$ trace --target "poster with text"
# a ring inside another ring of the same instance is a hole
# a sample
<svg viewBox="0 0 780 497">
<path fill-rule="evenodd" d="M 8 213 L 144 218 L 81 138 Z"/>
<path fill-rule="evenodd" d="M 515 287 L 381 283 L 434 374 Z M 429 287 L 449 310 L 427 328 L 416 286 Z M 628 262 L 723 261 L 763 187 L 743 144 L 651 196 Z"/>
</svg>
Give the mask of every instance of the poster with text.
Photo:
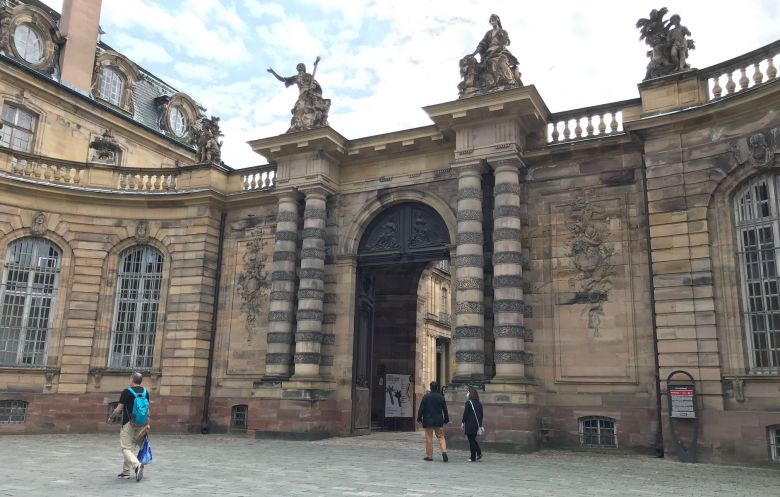
<svg viewBox="0 0 780 497">
<path fill-rule="evenodd" d="M 409 418 L 413 417 L 413 376 L 406 374 L 386 374 L 385 381 L 385 417 L 389 418 L 393 417 L 398 418 Z"/>
</svg>

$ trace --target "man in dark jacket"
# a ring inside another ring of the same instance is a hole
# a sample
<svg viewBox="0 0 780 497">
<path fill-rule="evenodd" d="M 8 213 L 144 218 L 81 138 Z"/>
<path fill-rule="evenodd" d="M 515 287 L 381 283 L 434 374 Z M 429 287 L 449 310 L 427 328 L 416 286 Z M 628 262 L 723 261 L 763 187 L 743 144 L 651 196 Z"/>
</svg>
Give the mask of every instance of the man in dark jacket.
<svg viewBox="0 0 780 497">
<path fill-rule="evenodd" d="M 437 437 L 444 462 L 448 461 L 443 425 L 449 423 L 449 418 L 445 398 L 440 392 L 439 386 L 435 381 L 430 383 L 430 392 L 424 395 L 418 410 L 417 422 L 421 423 L 425 431 L 425 442 L 426 456 L 423 460 L 432 461 L 433 449 L 433 433 Z"/>
</svg>

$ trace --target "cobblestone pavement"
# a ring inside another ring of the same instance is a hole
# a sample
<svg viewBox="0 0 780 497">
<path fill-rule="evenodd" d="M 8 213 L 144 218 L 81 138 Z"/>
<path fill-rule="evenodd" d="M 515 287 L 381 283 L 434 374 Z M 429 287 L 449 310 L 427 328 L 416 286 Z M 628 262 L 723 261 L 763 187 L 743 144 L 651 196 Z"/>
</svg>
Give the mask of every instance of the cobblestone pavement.
<svg viewBox="0 0 780 497">
<path fill-rule="evenodd" d="M 106 496 L 110 495 L 179 496 L 464 496 L 562 496 L 739 497 L 780 496 L 780 470 L 689 464 L 637 455 L 547 451 L 526 455 L 486 454 L 480 463 L 466 463 L 467 452 L 451 450 L 448 465 L 435 453 L 434 462 L 423 462 L 422 433 L 412 433 L 380 433 L 365 437 L 327 439 L 315 442 L 256 440 L 233 436 L 159 435 L 152 437 L 154 459 L 141 482 L 115 479 L 122 465 L 117 435 L 68 435 L 0 436 L 0 496 L 28 497 L 39 496 Z"/>
</svg>

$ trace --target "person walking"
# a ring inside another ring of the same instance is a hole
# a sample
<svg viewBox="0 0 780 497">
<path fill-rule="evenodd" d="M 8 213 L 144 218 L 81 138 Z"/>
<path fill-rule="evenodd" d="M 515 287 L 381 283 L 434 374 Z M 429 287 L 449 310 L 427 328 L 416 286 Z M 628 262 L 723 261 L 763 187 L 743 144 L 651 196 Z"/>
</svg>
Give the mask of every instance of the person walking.
<svg viewBox="0 0 780 497">
<path fill-rule="evenodd" d="M 120 433 L 120 445 L 124 460 L 122 472 L 116 476 L 121 479 L 131 478 L 130 471 L 134 471 L 136 481 L 140 481 L 143 477 L 144 465 L 140 463 L 137 457 L 143 437 L 150 429 L 148 413 L 149 403 L 149 395 L 147 389 L 141 386 L 143 375 L 138 372 L 134 372 L 131 377 L 131 383 L 130 387 L 122 391 L 118 405 L 108 417 L 108 422 L 121 413 L 122 417 L 122 427 Z"/>
<path fill-rule="evenodd" d="M 468 392 L 461 425 L 468 439 L 470 451 L 470 458 L 466 461 L 473 462 L 482 459 L 482 451 L 476 439 L 483 425 L 483 408 L 479 400 L 478 392 L 473 388 L 469 388 Z"/>
<path fill-rule="evenodd" d="M 424 395 L 418 410 L 417 422 L 422 424 L 425 431 L 425 448 L 426 452 L 425 461 L 433 461 L 433 435 L 435 435 L 439 443 L 441 453 L 444 463 L 448 462 L 448 457 L 444 432 L 442 427 L 450 421 L 444 396 L 440 393 L 440 389 L 438 383 L 434 381 L 430 383 L 430 392 Z"/>
</svg>

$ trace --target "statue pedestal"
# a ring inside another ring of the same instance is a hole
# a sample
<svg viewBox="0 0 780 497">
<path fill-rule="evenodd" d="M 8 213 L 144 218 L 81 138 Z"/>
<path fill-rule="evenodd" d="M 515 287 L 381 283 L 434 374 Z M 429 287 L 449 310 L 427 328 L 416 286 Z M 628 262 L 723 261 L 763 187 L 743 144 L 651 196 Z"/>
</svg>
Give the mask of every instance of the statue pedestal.
<svg viewBox="0 0 780 497">
<path fill-rule="evenodd" d="M 707 79 L 700 79 L 698 71 L 694 69 L 647 80 L 638 85 L 642 103 L 642 116 L 678 110 L 688 107 L 705 103 L 708 97 Z M 624 122 L 628 120 L 624 115 Z"/>
</svg>

